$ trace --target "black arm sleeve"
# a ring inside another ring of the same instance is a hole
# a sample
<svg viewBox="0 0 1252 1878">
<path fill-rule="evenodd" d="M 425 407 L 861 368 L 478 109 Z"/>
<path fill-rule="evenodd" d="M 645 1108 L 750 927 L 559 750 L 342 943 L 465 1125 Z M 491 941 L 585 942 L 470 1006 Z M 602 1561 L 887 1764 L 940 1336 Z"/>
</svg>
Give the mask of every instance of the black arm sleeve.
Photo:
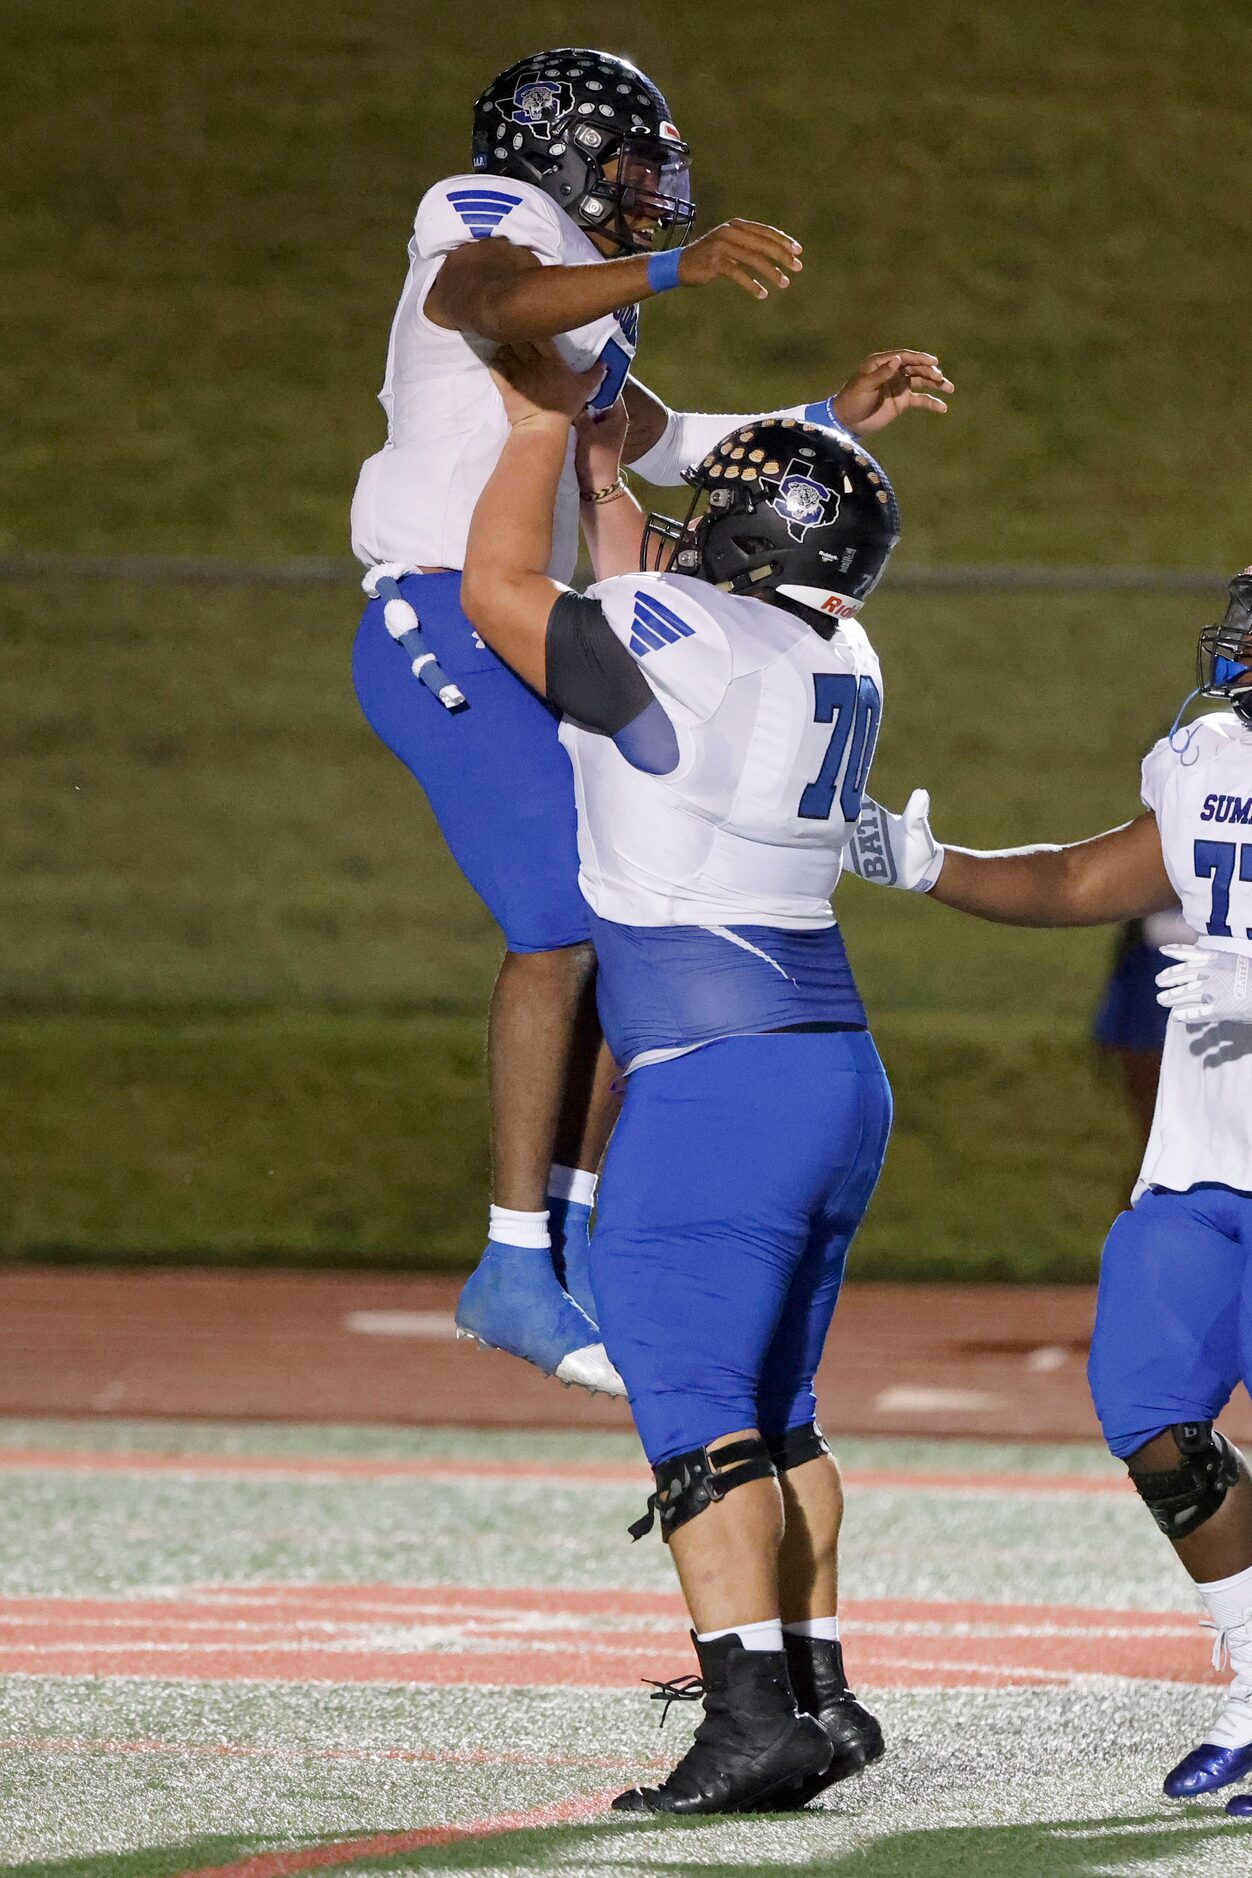
<svg viewBox="0 0 1252 1878">
<path fill-rule="evenodd" d="M 570 592 L 561 595 L 554 603 L 547 622 L 545 695 L 553 708 L 591 729 L 613 737 L 654 702 L 654 693 L 629 651 L 616 637 L 598 601 Z"/>
</svg>

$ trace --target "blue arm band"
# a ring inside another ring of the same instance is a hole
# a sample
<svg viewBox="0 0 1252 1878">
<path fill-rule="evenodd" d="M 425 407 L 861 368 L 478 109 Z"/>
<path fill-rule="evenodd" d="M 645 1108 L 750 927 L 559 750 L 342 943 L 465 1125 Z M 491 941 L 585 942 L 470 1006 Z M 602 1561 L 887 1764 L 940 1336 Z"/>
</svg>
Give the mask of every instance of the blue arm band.
<svg viewBox="0 0 1252 1878">
<path fill-rule="evenodd" d="M 830 427 L 845 428 L 835 415 L 833 395 L 805 406 L 804 412 L 805 421 Z"/>
<path fill-rule="evenodd" d="M 661 293 L 679 286 L 679 269 L 681 250 L 674 248 L 650 256 L 647 263 L 646 276 L 648 287 L 654 293 Z"/>
</svg>

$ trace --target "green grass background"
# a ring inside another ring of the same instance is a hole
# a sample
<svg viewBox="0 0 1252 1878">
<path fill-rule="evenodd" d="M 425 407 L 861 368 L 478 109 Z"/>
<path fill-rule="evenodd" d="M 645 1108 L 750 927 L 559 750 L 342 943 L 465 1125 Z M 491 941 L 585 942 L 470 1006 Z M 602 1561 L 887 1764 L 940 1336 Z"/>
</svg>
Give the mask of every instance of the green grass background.
<svg viewBox="0 0 1252 1878">
<path fill-rule="evenodd" d="M 1245 414 L 1252 385 L 1239 261 L 1252 234 L 1248 118 L 1230 80 L 1252 56 L 1252 16 L 1241 4 L 989 6 L 794 4 L 775 31 L 751 7 L 698 7 L 682 19 L 654 0 L 610 21 L 593 7 L 381 4 L 14 0 L 0 22 L 10 159 L 2 203 L 0 550 L 212 552 L 261 559 L 341 551 L 356 464 L 381 438 L 376 389 L 413 206 L 426 183 L 463 161 L 470 103 L 485 76 L 538 43 L 610 39 L 660 76 L 695 151 L 703 220 L 739 213 L 779 221 L 806 242 L 806 273 L 762 308 L 729 291 L 670 296 L 645 310 L 641 370 L 674 404 L 744 407 L 819 394 L 872 345 L 915 342 L 939 351 L 960 388 L 947 420 L 911 419 L 881 440 L 906 516 L 901 562 L 1013 559 L 1233 567 L 1251 558 Z M 485 1170 L 481 1013 L 498 952 L 491 925 L 442 852 L 419 794 L 358 720 L 346 673 L 356 603 L 348 567 L 342 589 L 185 589 L 99 581 L 0 587 L 5 810 L 0 826 L 0 1249 L 7 1254 L 459 1262 L 477 1250 Z M 850 882 L 839 909 L 897 1090 L 898 1132 L 858 1257 L 861 1272 L 1086 1276 L 1133 1162 L 1128 1129 L 1083 1040 L 1110 936 L 1002 933 Z M 1187 687 L 1194 630 L 1211 609 L 1191 598 L 893 594 L 888 583 L 868 618 L 885 660 L 888 713 L 873 787 L 895 804 L 916 781 L 933 787 L 940 832 L 974 843 L 1081 836 L 1134 812 L 1138 760 Z"/>
</svg>

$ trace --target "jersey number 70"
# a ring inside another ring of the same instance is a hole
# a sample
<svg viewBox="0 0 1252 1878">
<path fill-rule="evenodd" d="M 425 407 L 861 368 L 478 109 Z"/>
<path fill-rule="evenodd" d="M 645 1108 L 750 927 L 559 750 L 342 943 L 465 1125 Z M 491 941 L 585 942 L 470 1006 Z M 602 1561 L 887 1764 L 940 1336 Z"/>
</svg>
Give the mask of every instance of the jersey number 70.
<svg viewBox="0 0 1252 1878">
<path fill-rule="evenodd" d="M 803 790 L 798 807 L 799 818 L 828 820 L 838 791 L 841 814 L 849 824 L 857 819 L 875 748 L 881 715 L 881 697 L 873 679 L 845 674 L 818 673 L 814 675 L 815 702 L 814 721 L 834 726 L 818 777 Z"/>
</svg>

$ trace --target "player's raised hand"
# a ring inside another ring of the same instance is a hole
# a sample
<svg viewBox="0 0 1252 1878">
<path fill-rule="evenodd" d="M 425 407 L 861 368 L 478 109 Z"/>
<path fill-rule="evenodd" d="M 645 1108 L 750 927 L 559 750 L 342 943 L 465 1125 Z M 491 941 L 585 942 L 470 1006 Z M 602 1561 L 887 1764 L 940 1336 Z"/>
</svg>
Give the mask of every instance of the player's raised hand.
<svg viewBox="0 0 1252 1878">
<path fill-rule="evenodd" d="M 946 377 L 935 355 L 910 348 L 870 354 L 837 393 L 832 403 L 838 419 L 849 429 L 862 434 L 884 427 L 905 411 L 914 408 L 944 414 L 948 407 L 939 393 L 951 393 L 955 387 Z"/>
<path fill-rule="evenodd" d="M 597 362 L 586 372 L 574 372 L 551 341 L 517 341 L 499 349 L 490 368 L 511 427 L 542 416 L 555 415 L 569 423 L 594 395 L 603 377 L 604 366 Z"/>
<path fill-rule="evenodd" d="M 678 268 L 679 284 L 684 287 L 702 286 L 726 278 L 757 299 L 766 299 L 771 288 L 787 288 L 792 275 L 802 270 L 802 245 L 783 231 L 771 226 L 735 218 L 710 230 L 681 250 Z"/>
</svg>

